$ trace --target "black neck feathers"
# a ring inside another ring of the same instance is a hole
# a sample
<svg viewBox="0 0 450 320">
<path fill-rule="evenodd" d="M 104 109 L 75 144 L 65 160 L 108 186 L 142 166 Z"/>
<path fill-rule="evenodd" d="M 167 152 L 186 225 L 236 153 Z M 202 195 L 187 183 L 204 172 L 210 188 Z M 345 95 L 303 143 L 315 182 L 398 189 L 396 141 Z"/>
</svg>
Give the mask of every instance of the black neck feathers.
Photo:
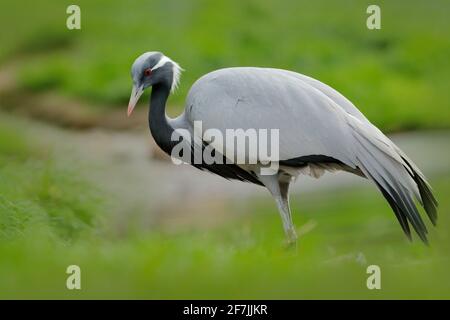
<svg viewBox="0 0 450 320">
<path fill-rule="evenodd" d="M 171 136 L 174 129 L 169 125 L 165 110 L 167 100 L 170 93 L 170 86 L 164 83 L 160 83 L 153 86 L 151 95 L 150 99 L 149 114 L 148 112 L 150 130 L 153 137 L 158 146 L 165 152 L 170 155 L 175 142 L 171 142 Z"/>
</svg>

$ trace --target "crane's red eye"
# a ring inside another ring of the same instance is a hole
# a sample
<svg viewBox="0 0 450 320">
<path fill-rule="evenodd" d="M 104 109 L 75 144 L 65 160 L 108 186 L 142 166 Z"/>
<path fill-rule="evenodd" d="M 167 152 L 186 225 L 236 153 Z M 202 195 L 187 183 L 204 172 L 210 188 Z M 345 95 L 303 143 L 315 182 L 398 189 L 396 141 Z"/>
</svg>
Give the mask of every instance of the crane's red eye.
<svg viewBox="0 0 450 320">
<path fill-rule="evenodd" d="M 153 71 L 149 68 L 145 69 L 144 72 L 145 76 L 150 76 L 152 72 Z"/>
</svg>

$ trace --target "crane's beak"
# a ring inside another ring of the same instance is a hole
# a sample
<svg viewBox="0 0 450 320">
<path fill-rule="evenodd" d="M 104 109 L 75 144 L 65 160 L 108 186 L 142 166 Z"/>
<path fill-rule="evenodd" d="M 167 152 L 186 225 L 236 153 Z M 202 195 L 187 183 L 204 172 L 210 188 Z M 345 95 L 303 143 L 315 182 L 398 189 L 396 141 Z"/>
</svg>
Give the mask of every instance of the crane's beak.
<svg viewBox="0 0 450 320">
<path fill-rule="evenodd" d="M 143 86 L 136 87 L 138 86 L 134 85 L 132 89 L 132 91 L 129 102 L 128 107 L 127 115 L 130 116 L 134 108 L 143 92 L 144 91 Z"/>
</svg>

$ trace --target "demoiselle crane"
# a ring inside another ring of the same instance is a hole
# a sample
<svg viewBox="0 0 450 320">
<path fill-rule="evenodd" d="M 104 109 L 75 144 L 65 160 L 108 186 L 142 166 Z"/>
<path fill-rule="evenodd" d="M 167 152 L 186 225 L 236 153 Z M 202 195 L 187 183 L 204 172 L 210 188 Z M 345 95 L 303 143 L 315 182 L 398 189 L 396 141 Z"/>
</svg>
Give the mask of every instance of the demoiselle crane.
<svg viewBox="0 0 450 320">
<path fill-rule="evenodd" d="M 427 243 L 427 230 L 413 199 L 417 199 L 435 226 L 437 217 L 437 202 L 424 176 L 415 164 L 389 139 L 362 114 L 349 100 L 328 85 L 307 76 L 291 71 L 270 68 L 242 67 L 220 69 L 204 75 L 193 84 L 187 96 L 184 113 L 173 119 L 166 116 L 165 108 L 169 94 L 177 87 L 182 69 L 176 62 L 159 52 L 146 52 L 136 59 L 131 68 L 133 88 L 128 107 L 128 117 L 145 89 L 152 86 L 149 113 L 149 127 L 155 141 L 162 150 L 171 156 L 178 142 L 187 133 L 194 138 L 183 142 L 191 144 L 189 159 L 193 158 L 196 148 L 211 148 L 213 156 L 228 160 L 221 162 L 192 162 L 193 166 L 227 178 L 248 182 L 266 187 L 274 198 L 281 216 L 288 243 L 296 243 L 297 238 L 291 215 L 289 203 L 289 185 L 302 173 L 318 178 L 326 171 L 343 170 L 368 179 L 374 183 L 390 205 L 407 237 L 411 240 L 411 225 L 423 242 Z M 263 174 L 261 170 L 267 166 L 267 159 L 262 159 L 259 154 L 254 154 L 252 163 L 241 163 L 229 158 L 223 144 L 205 141 L 202 135 L 209 128 L 225 134 L 228 129 L 239 130 L 278 130 L 276 170 Z M 201 133 L 195 131 L 195 124 L 199 120 L 202 125 Z M 180 139 L 174 139 L 174 133 L 183 130 L 184 134 L 175 135 Z"/>
</svg>

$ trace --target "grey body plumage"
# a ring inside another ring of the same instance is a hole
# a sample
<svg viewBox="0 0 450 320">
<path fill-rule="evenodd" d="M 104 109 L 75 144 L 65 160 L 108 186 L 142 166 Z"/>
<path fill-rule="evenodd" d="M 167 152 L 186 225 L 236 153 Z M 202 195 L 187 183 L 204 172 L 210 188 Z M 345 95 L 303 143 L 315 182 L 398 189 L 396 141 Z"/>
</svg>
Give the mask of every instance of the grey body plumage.
<svg viewBox="0 0 450 320">
<path fill-rule="evenodd" d="M 296 237 L 289 206 L 289 185 L 299 174 L 308 174 L 318 178 L 326 171 L 343 170 L 372 180 L 391 206 L 405 234 L 411 238 L 410 224 L 423 241 L 427 243 L 427 229 L 414 202 L 414 198 L 423 206 L 431 221 L 435 225 L 437 203 L 424 176 L 413 162 L 389 139 L 364 116 L 352 103 L 337 91 L 317 80 L 295 72 L 278 69 L 248 67 L 220 69 L 204 75 L 193 84 L 187 96 L 184 113 L 174 119 L 169 119 L 165 113 L 165 104 L 170 92 L 178 82 L 181 69 L 176 63 L 158 52 L 151 52 L 143 55 L 136 60 L 132 68 L 134 87 L 129 107 L 129 115 L 145 87 L 153 86 L 149 116 L 150 129 L 158 145 L 166 152 L 170 154 L 173 143 L 170 138 L 175 129 L 186 129 L 194 135 L 194 121 L 202 121 L 203 130 L 214 129 L 224 132 L 228 129 L 279 129 L 279 171 L 271 176 L 258 174 L 260 164 L 249 165 L 229 164 L 194 164 L 197 168 L 209 171 L 227 178 L 246 181 L 265 186 L 270 192 L 276 201 L 289 242 L 295 242 Z"/>
</svg>

